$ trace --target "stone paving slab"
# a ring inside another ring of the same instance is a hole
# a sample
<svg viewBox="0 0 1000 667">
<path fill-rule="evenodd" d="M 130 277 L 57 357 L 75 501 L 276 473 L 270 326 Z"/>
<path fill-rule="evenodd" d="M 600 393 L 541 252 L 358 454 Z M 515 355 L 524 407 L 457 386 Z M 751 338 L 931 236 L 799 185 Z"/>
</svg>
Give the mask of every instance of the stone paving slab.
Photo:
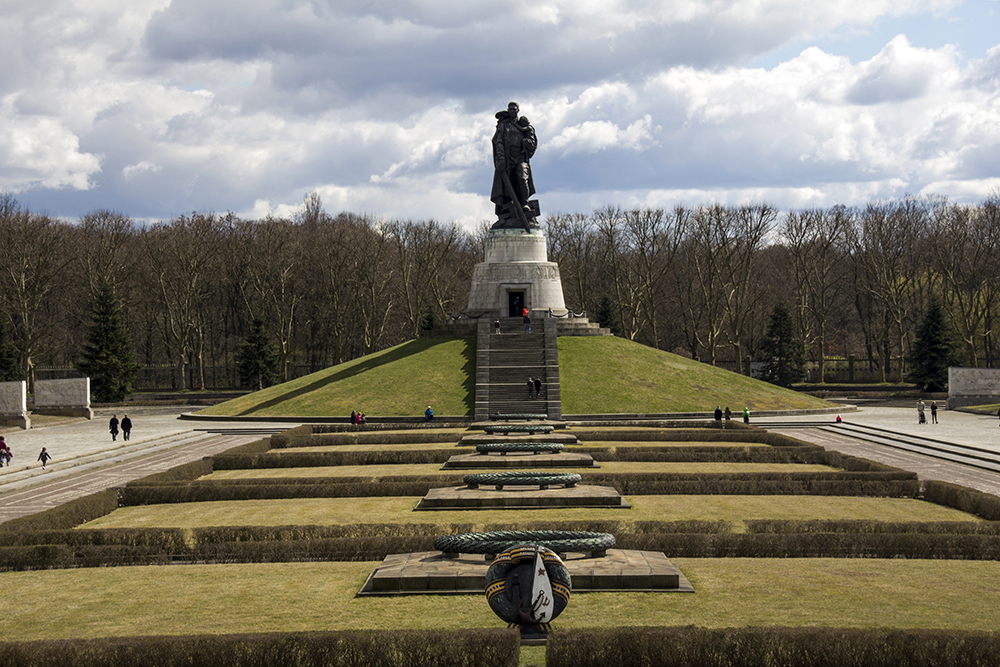
<svg viewBox="0 0 1000 667">
<path fill-rule="evenodd" d="M 388 555 L 369 577 L 358 596 L 440 594 L 485 594 L 485 575 L 491 561 L 481 555 L 462 555 L 457 558 L 448 558 L 438 551 Z M 579 552 L 560 555 L 571 576 L 573 592 L 609 592 L 632 591 L 667 592 L 695 592 L 691 583 L 662 552 L 609 549 L 606 557 L 591 558 Z"/>
<path fill-rule="evenodd" d="M 537 485 L 509 485 L 499 491 L 488 488 L 447 487 L 431 489 L 418 504 L 414 511 L 431 510 L 521 509 L 554 509 L 571 507 L 631 509 L 631 505 L 612 487 L 580 485 L 569 488 L 562 487 L 542 489 Z"/>
<path fill-rule="evenodd" d="M 443 466 L 443 470 L 451 469 L 504 468 L 515 468 L 519 469 L 569 467 L 575 468 L 600 467 L 589 454 L 563 452 L 556 454 L 534 454 L 530 452 L 501 454 L 497 453 L 485 454 L 468 454 L 452 456 Z"/>
</svg>

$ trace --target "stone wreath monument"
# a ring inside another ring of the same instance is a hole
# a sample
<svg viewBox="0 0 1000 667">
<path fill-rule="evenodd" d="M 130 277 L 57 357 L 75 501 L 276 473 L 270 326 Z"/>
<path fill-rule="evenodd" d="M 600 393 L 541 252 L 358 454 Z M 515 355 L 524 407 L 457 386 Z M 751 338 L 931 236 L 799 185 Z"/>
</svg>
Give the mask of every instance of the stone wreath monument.
<svg viewBox="0 0 1000 667">
<path fill-rule="evenodd" d="M 492 227 L 486 242 L 485 260 L 474 268 L 467 312 L 488 313 L 490 317 L 520 317 L 523 309 L 546 312 L 550 307 L 554 315 L 564 315 L 566 311 L 558 265 L 547 260 L 546 238 L 537 221 L 540 211 L 538 201 L 529 198 L 536 193 L 530 163 L 537 147 L 536 132 L 526 117 L 519 115 L 519 106 L 511 101 L 507 109 L 496 114 L 497 126 L 492 141 L 493 160 L 495 168 L 491 197 L 498 220 Z"/>
</svg>

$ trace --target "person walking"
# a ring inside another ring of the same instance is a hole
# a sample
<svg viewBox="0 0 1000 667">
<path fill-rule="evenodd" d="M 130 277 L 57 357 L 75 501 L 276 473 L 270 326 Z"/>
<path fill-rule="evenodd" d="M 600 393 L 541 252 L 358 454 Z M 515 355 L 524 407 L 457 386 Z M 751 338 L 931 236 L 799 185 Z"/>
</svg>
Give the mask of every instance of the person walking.
<svg viewBox="0 0 1000 667">
<path fill-rule="evenodd" d="M 527 382 L 527 388 L 529 399 L 533 398 L 534 383 L 531 377 L 528 377 Z"/>
<path fill-rule="evenodd" d="M 126 413 L 122 419 L 120 424 L 124 441 L 129 441 L 132 428 L 132 422 Z"/>
<path fill-rule="evenodd" d="M 748 408 L 749 407 L 745 407 L 743 413 L 742 412 L 743 421 L 745 424 L 749 424 L 750 412 Z"/>
<path fill-rule="evenodd" d="M 119 430 L 119 421 L 116 415 L 113 415 L 109 423 L 109 428 L 113 441 L 116 441 Z"/>
<path fill-rule="evenodd" d="M 531 332 L 531 320 L 528 309 L 524 307 L 523 312 L 523 321 L 525 329 L 525 333 L 530 334 Z"/>
<path fill-rule="evenodd" d="M 48 461 L 52 459 L 51 455 L 47 451 L 44 446 L 41 451 L 37 460 L 41 461 L 43 470 L 46 469 L 46 465 Z"/>
<path fill-rule="evenodd" d="M 924 424 L 926 420 L 925 419 L 925 406 L 922 399 L 918 399 L 916 407 L 918 415 L 918 424 Z"/>
<path fill-rule="evenodd" d="M 9 468 L 12 457 L 11 452 L 3 436 L 0 436 L 0 467 L 2 467 L 5 462 Z"/>
<path fill-rule="evenodd" d="M 730 421 L 732 417 L 732 412 L 728 405 L 724 411 L 724 415 L 725 421 Z"/>
<path fill-rule="evenodd" d="M 542 384 L 540 377 L 536 377 L 534 381 L 535 397 L 536 399 L 540 397 L 541 388 Z"/>
<path fill-rule="evenodd" d="M 722 421 L 723 416 L 723 412 L 721 408 L 721 406 L 717 406 L 717 407 L 714 412 L 714 417 L 715 421 Z"/>
<path fill-rule="evenodd" d="M 494 324 L 495 330 L 495 334 L 499 335 L 501 332 L 501 324 L 499 319 L 497 319 Z"/>
<path fill-rule="evenodd" d="M 931 424 L 938 424 L 937 413 L 937 406 L 936 401 L 932 401 L 930 406 L 931 418 Z"/>
</svg>

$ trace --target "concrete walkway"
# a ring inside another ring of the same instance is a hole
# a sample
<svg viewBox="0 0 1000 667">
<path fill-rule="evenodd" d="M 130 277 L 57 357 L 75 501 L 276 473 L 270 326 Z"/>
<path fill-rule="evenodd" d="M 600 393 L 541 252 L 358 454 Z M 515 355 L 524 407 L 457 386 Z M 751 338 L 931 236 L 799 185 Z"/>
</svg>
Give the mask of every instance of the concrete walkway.
<svg viewBox="0 0 1000 667">
<path fill-rule="evenodd" d="M 128 412 L 133 424 L 131 440 L 127 442 L 120 436 L 113 442 L 107 426 L 111 415 L 123 416 L 123 410 L 97 409 L 93 420 L 73 420 L 28 430 L 7 431 L 2 433 L 13 453 L 12 465 L 0 468 L 0 522 L 48 509 L 78 497 L 104 490 L 187 462 L 194 461 L 293 427 L 298 424 L 283 422 L 258 422 L 248 425 L 230 421 L 225 422 L 181 420 L 179 407 L 136 408 Z M 43 446 L 53 456 L 44 470 L 37 458 Z M 187 412 L 199 408 L 186 406 L 182 411 Z"/>
<path fill-rule="evenodd" d="M 836 414 L 820 418 L 805 416 L 751 419 L 751 424 L 823 446 L 829 449 L 890 465 L 917 473 L 921 479 L 951 482 L 1000 496 L 1000 474 L 864 441 L 824 430 L 797 428 L 783 428 L 777 425 L 797 422 L 827 422 L 834 425 Z M 951 412 L 939 407 L 937 424 L 930 424 L 929 403 L 925 413 L 929 423 L 919 425 L 916 408 L 874 407 L 861 407 L 858 412 L 843 413 L 842 417 L 847 423 L 889 430 L 899 434 L 918 436 L 956 444 L 973 446 L 1000 452 L 1000 428 L 996 417 L 975 415 L 961 412 Z M 769 429 L 768 423 L 776 426 Z"/>
</svg>

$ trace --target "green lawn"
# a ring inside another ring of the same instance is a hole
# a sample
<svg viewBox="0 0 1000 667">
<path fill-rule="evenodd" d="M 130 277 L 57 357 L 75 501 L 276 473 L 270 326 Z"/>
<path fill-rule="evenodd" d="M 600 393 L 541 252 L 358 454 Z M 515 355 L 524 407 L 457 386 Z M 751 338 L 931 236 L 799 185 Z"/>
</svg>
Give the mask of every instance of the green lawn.
<svg viewBox="0 0 1000 667">
<path fill-rule="evenodd" d="M 370 415 L 393 416 L 421 416 L 430 404 L 436 415 L 460 416 L 471 415 L 475 373 L 475 339 L 416 339 L 392 348 L 347 362 L 304 377 L 243 396 L 202 410 L 198 414 L 271 416 L 286 415 L 317 416 L 349 416 L 354 409 Z"/>
<path fill-rule="evenodd" d="M 473 522 L 479 524 L 563 520 L 582 521 L 595 518 L 595 509 L 567 508 L 559 510 L 523 510 L 413 511 L 420 497 L 382 497 L 377 498 L 333 498 L 203 502 L 127 507 L 87 523 L 86 529 L 141 527 L 172 527 L 187 528 L 217 526 L 342 525 L 370 523 L 403 523 L 448 524 Z M 624 521 L 719 520 L 741 525 L 747 519 L 853 519 L 895 522 L 918 521 L 976 521 L 975 517 L 952 509 L 913 499 L 830 496 L 763 496 L 672 495 L 668 496 L 629 496 L 632 510 L 601 510 L 601 518 Z"/>
<path fill-rule="evenodd" d="M 713 411 L 716 406 L 731 407 L 735 417 L 746 406 L 752 410 L 798 409 L 832 407 L 828 402 L 712 366 L 616 337 L 560 337 L 558 341 L 560 365 L 560 383 L 563 414 L 698 412 Z"/>
<path fill-rule="evenodd" d="M 2 573 L 0 579 L 5 604 L 0 619 L 0 634 L 6 641 L 82 637 L 325 630 L 421 628 L 450 629 L 498 626 L 482 595 L 357 598 L 356 594 L 377 562 L 135 567 Z M 1000 616 L 995 613 L 1000 577 L 999 562 L 842 559 L 679 559 L 675 562 L 692 582 L 697 593 L 576 593 L 555 626 L 567 628 L 636 625 L 725 627 L 778 625 L 797 626 L 936 628 L 1000 631 Z"/>
</svg>

